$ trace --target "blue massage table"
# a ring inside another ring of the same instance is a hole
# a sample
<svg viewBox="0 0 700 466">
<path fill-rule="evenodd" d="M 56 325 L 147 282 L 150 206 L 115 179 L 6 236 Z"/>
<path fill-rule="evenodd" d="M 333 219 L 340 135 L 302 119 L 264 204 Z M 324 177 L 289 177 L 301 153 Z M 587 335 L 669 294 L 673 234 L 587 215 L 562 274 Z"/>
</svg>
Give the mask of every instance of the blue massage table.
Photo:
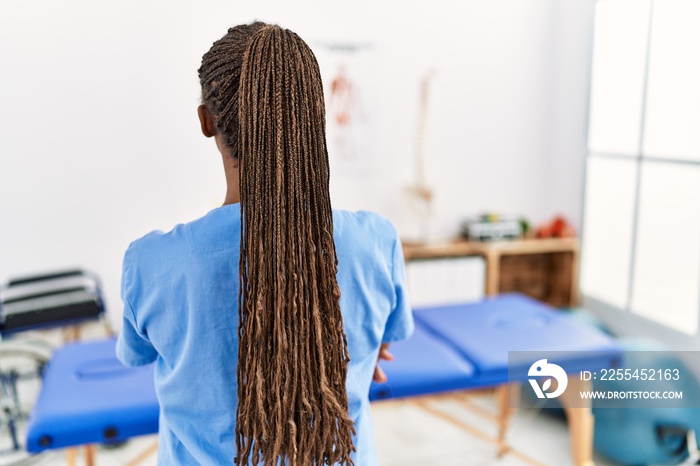
<svg viewBox="0 0 700 466">
<path fill-rule="evenodd" d="M 42 389 L 34 407 L 28 430 L 27 448 L 31 453 L 51 448 L 61 448 L 94 443 L 116 443 L 132 437 L 157 432 L 158 428 L 159 407 L 153 383 L 153 365 L 130 368 L 124 366 L 115 358 L 115 338 L 93 342 L 69 344 L 56 351 L 45 373 Z"/>
<path fill-rule="evenodd" d="M 569 374 L 592 368 L 610 367 L 619 363 L 621 351 L 616 342 L 606 334 L 577 322 L 564 313 L 554 310 L 539 302 L 518 294 L 507 294 L 476 303 L 414 309 L 416 331 L 410 339 L 391 344 L 391 351 L 395 358 L 393 362 L 380 364 L 389 380 L 383 384 L 373 384 L 370 391 L 370 400 L 426 395 L 469 388 L 496 386 L 517 380 L 526 381 L 529 367 L 534 361 L 528 360 L 516 365 L 512 362 L 509 370 L 509 352 L 540 352 L 560 355 L 558 362 Z"/>
<path fill-rule="evenodd" d="M 567 351 L 557 363 L 570 372 L 616 366 L 622 354 L 612 339 L 601 332 L 579 323 L 562 313 L 521 295 L 509 294 L 475 303 L 414 310 L 416 331 L 410 339 L 392 344 L 393 362 L 381 364 L 388 377 L 388 383 L 371 385 L 369 397 L 373 401 L 400 399 L 424 399 L 427 395 L 446 394 L 482 387 L 502 387 L 498 393 L 500 418 L 499 427 L 499 454 L 508 451 L 504 439 L 509 409 L 507 398 L 507 384 L 526 380 L 531 361 L 523 361 L 522 368 L 512 361 L 509 375 L 508 351 Z M 121 366 L 114 356 L 114 339 L 67 345 L 56 352 L 48 367 L 41 392 L 31 417 L 28 432 L 27 447 L 30 452 L 80 445 L 120 441 L 135 436 L 157 432 L 159 408 L 153 385 L 152 367 L 128 368 Z M 574 461 L 577 465 L 592 464 L 592 419 L 589 407 L 568 409 Z M 582 383 L 576 377 L 569 377 L 570 384 Z"/>
</svg>

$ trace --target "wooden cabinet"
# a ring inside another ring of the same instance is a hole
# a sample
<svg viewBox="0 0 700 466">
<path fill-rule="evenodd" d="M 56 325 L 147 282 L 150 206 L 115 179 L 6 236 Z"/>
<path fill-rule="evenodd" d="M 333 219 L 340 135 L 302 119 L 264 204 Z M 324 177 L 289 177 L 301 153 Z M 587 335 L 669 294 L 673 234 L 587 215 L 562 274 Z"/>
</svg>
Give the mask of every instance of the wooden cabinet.
<svg viewBox="0 0 700 466">
<path fill-rule="evenodd" d="M 555 239 L 532 239 L 496 242 L 475 242 L 462 240 L 434 243 L 403 242 L 405 262 L 455 257 L 474 256 L 483 256 L 486 266 L 485 295 L 494 295 L 507 292 L 521 292 L 556 307 L 569 307 L 578 305 L 578 278 L 579 246 L 578 240 L 573 238 L 557 238 Z"/>
</svg>

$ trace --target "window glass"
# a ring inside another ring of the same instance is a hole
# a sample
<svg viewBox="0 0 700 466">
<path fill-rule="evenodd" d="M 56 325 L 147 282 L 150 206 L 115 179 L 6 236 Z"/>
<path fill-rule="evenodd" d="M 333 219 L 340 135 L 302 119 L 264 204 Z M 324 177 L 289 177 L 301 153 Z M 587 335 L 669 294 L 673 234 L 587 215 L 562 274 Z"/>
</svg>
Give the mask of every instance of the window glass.
<svg viewBox="0 0 700 466">
<path fill-rule="evenodd" d="M 643 91 L 649 17 L 649 1 L 624 1 L 599 1 L 596 8 L 589 122 L 589 151 L 594 152 L 636 155 L 639 150 L 639 142 Z"/>
<path fill-rule="evenodd" d="M 590 156 L 588 160 L 583 235 L 581 287 L 584 294 L 623 309 L 627 308 L 628 301 L 635 190 L 638 164 L 635 160 L 630 160 Z"/>
<path fill-rule="evenodd" d="M 683 332 L 693 334 L 697 332 L 700 307 L 700 207 L 700 167 L 681 164 L 643 162 L 642 169 L 640 199 L 634 273 L 634 284 L 631 307 L 633 312 Z"/>
<path fill-rule="evenodd" d="M 646 113 L 646 125 L 644 137 L 644 154 L 656 157 L 693 160 L 700 161 L 700 1 L 692 1 L 664 0 L 655 2 L 652 25 Z"/>
</svg>

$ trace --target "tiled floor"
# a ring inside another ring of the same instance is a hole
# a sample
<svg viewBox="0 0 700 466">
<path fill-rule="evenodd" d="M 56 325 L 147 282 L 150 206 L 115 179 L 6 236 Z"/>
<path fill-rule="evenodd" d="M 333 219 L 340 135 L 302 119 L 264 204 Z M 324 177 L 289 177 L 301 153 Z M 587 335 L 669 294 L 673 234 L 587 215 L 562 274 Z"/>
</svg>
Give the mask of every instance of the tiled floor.
<svg viewBox="0 0 700 466">
<path fill-rule="evenodd" d="M 509 466 L 536 464 L 547 466 L 566 466 L 572 464 L 569 453 L 568 431 L 564 421 L 536 411 L 518 410 L 513 416 L 508 433 L 508 440 L 514 451 L 498 460 L 495 445 L 409 402 L 385 402 L 372 404 L 372 414 L 379 457 L 383 466 L 452 466 L 463 465 L 484 466 L 488 465 Z M 98 466 L 124 466 L 155 444 L 155 436 L 136 438 L 117 448 L 97 447 Z M 467 408 L 456 400 L 442 398 L 430 401 L 430 406 L 494 437 L 497 433 L 495 424 L 476 410 Z M 493 396 L 481 394 L 470 396 L 471 402 L 487 410 L 495 411 Z M 67 464 L 64 452 L 47 455 L 38 463 L 47 466 L 63 466 Z M 156 454 L 151 454 L 140 464 L 144 466 L 156 466 Z M 87 328 L 85 334 L 102 335 L 102 328 Z M 53 344 L 60 345 L 60 335 L 48 335 Z M 612 466 L 612 465 L 596 457 L 597 466 Z M 535 459 L 537 463 L 522 461 L 522 457 Z M 79 458 L 78 466 L 85 465 Z M 0 466 L 4 465 L 0 456 Z"/>
<path fill-rule="evenodd" d="M 539 412 L 521 410 L 514 413 L 508 432 L 508 441 L 514 451 L 537 462 L 533 463 L 522 460 L 516 454 L 510 453 L 500 459 L 496 457 L 497 446 L 418 408 L 408 403 L 383 405 L 377 404 L 373 406 L 373 416 L 380 457 L 384 466 L 409 466 L 426 465 L 447 466 L 468 465 L 479 466 L 494 465 L 511 466 L 531 464 L 539 464 L 549 466 L 563 466 L 572 464 L 569 452 L 568 432 L 564 420 L 551 417 Z M 477 428 L 492 437 L 496 437 L 496 425 L 458 402 L 443 399 L 431 402 L 432 406 L 468 425 Z M 481 396 L 475 399 L 480 404 L 493 410 L 493 397 Z M 596 464 L 600 466 L 613 466 L 597 458 Z"/>
</svg>

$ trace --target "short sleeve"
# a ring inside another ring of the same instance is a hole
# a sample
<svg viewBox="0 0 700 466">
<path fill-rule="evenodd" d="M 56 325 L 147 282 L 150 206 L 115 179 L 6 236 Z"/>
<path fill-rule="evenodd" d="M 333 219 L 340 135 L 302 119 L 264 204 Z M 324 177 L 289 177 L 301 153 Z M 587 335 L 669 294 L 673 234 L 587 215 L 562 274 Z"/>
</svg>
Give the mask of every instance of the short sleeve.
<svg viewBox="0 0 700 466">
<path fill-rule="evenodd" d="M 409 301 L 406 282 L 405 261 L 404 263 L 403 250 L 399 239 L 396 235 L 392 253 L 392 276 L 395 294 L 395 303 L 387 321 L 382 342 L 388 342 L 399 341 L 407 338 L 413 333 L 414 325 L 413 316 Z"/>
<path fill-rule="evenodd" d="M 128 250 L 124 260 L 122 276 L 121 291 L 122 298 L 124 302 L 123 321 L 122 329 L 118 337 L 116 348 L 116 356 L 122 363 L 128 366 L 137 366 L 147 364 L 156 360 L 157 352 L 153 346 L 145 333 L 140 331 L 137 324 L 136 315 L 129 301 L 129 292 L 132 290 L 130 272 L 130 261 Z"/>
</svg>

